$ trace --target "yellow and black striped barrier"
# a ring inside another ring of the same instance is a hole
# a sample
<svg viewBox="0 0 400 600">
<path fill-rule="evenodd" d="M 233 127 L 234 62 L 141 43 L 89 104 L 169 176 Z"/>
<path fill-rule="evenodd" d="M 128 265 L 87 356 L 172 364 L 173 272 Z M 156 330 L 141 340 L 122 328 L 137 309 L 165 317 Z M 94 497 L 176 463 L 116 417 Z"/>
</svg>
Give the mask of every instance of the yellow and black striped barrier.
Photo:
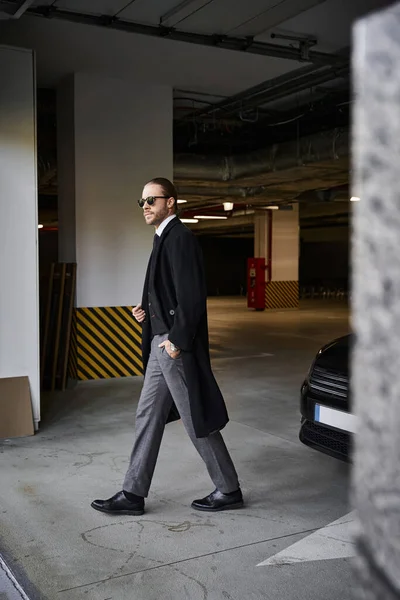
<svg viewBox="0 0 400 600">
<path fill-rule="evenodd" d="M 291 308 L 299 308 L 299 286 L 298 281 L 272 281 L 266 283 L 265 294 L 265 308 L 268 309 Z"/>
<path fill-rule="evenodd" d="M 76 349 L 77 379 L 82 380 L 99 379 L 143 375 L 143 369 L 141 347 L 141 327 L 131 315 L 132 307 L 92 307 L 94 308 L 76 308 Z M 74 362 L 74 353 L 71 348 L 70 358 L 72 370 Z"/>
<path fill-rule="evenodd" d="M 68 366 L 68 375 L 69 379 L 76 381 L 78 378 L 78 362 L 77 339 L 77 318 L 76 311 L 75 309 L 72 316 L 71 329 L 70 344 Z"/>
</svg>

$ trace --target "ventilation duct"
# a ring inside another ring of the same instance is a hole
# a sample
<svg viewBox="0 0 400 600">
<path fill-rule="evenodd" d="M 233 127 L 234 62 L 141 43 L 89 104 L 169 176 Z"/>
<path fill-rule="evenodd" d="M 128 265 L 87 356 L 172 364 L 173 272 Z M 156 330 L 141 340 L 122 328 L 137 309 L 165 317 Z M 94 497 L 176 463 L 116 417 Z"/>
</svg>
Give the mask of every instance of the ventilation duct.
<svg viewBox="0 0 400 600">
<path fill-rule="evenodd" d="M 226 182 L 233 181 L 248 177 L 296 168 L 310 164 L 339 159 L 349 155 L 349 134 L 348 130 L 335 129 L 335 130 L 302 137 L 297 140 L 273 145 L 265 149 L 247 154 L 227 156 L 205 156 L 189 154 L 177 154 L 174 161 L 174 179 L 180 181 L 185 180 L 202 181 L 221 181 Z"/>
<path fill-rule="evenodd" d="M 265 193 L 265 186 L 249 187 L 225 187 L 222 189 L 198 186 L 177 185 L 178 194 L 193 197 L 195 196 L 215 198 L 228 197 L 238 197 L 238 199 L 242 199 L 255 197 Z"/>
</svg>

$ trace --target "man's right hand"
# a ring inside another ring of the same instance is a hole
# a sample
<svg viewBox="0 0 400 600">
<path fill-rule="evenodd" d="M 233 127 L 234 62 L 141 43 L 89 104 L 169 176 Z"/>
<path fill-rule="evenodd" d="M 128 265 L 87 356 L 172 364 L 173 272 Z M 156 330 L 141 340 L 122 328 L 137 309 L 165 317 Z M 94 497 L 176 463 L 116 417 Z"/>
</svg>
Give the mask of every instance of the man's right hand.
<svg viewBox="0 0 400 600">
<path fill-rule="evenodd" d="M 132 314 L 135 319 L 140 323 L 141 323 L 145 320 L 146 316 L 146 314 L 144 310 L 142 309 L 141 304 L 139 304 L 132 309 Z"/>
</svg>

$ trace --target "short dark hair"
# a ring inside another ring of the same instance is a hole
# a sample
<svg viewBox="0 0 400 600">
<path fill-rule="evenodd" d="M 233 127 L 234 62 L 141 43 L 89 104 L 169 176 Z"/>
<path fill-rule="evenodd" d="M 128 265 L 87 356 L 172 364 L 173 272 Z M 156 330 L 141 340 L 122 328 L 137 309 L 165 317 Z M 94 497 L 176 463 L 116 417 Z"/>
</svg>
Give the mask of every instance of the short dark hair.
<svg viewBox="0 0 400 600">
<path fill-rule="evenodd" d="M 174 208 L 176 212 L 178 207 L 177 203 L 178 197 L 177 191 L 174 185 L 171 181 L 166 178 L 161 177 L 157 177 L 149 181 L 146 185 L 150 184 L 154 184 L 159 185 L 162 189 L 165 196 L 171 197 L 175 199 Z"/>
</svg>

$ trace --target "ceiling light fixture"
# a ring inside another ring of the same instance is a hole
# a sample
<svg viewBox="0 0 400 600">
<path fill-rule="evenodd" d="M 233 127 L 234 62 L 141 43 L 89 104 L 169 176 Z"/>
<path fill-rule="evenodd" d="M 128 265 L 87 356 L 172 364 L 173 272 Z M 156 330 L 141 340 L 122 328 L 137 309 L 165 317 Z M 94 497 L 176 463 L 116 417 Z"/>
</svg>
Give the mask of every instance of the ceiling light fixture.
<svg viewBox="0 0 400 600">
<path fill-rule="evenodd" d="M 224 202 L 223 205 L 225 211 L 232 211 L 234 206 L 235 205 L 231 202 Z"/>
<path fill-rule="evenodd" d="M 209 219 L 212 220 L 225 220 L 229 217 L 225 216 L 220 216 L 208 215 L 210 216 L 204 215 L 197 215 L 193 218 L 203 220 Z"/>
<path fill-rule="evenodd" d="M 196 218 L 190 219 L 192 218 L 184 218 L 180 219 L 182 223 L 198 223 L 198 219 Z"/>
<path fill-rule="evenodd" d="M 187 203 L 187 200 L 183 199 L 178 199 L 177 202 L 179 204 Z"/>
<path fill-rule="evenodd" d="M 43 224 L 38 224 L 38 229 L 42 229 L 43 228 Z"/>
<path fill-rule="evenodd" d="M 355 202 L 360 201 L 360 198 L 358 197 L 352 196 L 350 199 L 351 202 Z"/>
<path fill-rule="evenodd" d="M 272 210 L 279 210 L 279 206 L 275 205 L 271 205 L 264 208 L 267 208 L 265 209 Z"/>
</svg>

